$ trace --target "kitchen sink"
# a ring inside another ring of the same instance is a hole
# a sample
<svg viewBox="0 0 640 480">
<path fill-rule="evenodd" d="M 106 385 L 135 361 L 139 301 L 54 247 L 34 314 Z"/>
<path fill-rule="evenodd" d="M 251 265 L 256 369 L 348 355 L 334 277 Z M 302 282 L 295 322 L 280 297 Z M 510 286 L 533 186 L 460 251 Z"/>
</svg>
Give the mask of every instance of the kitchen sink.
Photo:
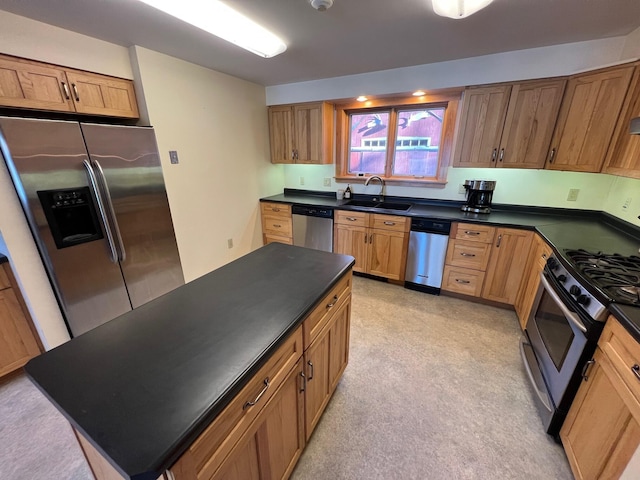
<svg viewBox="0 0 640 480">
<path fill-rule="evenodd" d="M 372 208 L 391 210 L 407 211 L 411 208 L 412 204 L 405 203 L 385 202 L 374 201 L 366 200 L 348 200 L 344 205 L 357 207 Z"/>
</svg>

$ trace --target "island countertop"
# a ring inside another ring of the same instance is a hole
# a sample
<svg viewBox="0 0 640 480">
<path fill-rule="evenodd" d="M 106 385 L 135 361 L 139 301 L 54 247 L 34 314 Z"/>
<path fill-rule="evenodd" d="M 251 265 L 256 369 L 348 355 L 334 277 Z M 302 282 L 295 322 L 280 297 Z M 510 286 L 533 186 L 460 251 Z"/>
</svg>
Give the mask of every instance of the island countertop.
<svg viewBox="0 0 640 480">
<path fill-rule="evenodd" d="M 30 361 L 25 368 L 30 378 L 63 414 L 126 479 L 155 479 L 172 464 L 232 399 L 279 345 L 301 322 L 314 306 L 353 265 L 353 257 L 280 244 L 272 243 L 238 259 L 159 298 L 78 337 Z"/>
</svg>

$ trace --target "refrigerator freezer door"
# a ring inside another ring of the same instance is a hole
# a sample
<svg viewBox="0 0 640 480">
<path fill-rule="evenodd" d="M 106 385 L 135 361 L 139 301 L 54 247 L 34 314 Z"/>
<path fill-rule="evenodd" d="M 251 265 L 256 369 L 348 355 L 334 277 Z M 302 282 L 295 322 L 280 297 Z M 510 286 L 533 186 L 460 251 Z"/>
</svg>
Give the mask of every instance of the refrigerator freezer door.
<svg viewBox="0 0 640 480">
<path fill-rule="evenodd" d="M 119 264 L 112 262 L 109 245 L 83 162 L 88 156 L 78 123 L 55 121 L 0 117 L 0 145 L 15 186 L 53 287 L 60 303 L 65 318 L 73 336 L 79 335 L 130 310 L 131 306 Z M 70 222 L 70 218 L 83 220 Z"/>
<path fill-rule="evenodd" d="M 113 231 L 116 238 L 121 266 L 133 308 L 137 307 L 184 284 L 184 280 L 180 261 L 158 152 L 153 128 L 144 127 L 131 127 L 82 123 L 81 127 L 94 170 L 102 178 L 104 195 L 110 211 L 115 218 Z"/>
</svg>

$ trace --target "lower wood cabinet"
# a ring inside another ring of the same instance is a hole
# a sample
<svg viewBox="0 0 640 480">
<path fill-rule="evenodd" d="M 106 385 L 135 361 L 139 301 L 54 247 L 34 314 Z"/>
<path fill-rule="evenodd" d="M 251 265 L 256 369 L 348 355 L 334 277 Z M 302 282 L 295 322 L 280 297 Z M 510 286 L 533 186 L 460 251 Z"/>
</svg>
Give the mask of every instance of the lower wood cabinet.
<svg viewBox="0 0 640 480">
<path fill-rule="evenodd" d="M 291 205 L 287 204 L 268 202 L 260 202 L 263 237 L 263 243 L 266 245 L 272 242 L 278 242 L 288 244 L 293 244 L 293 229 L 291 211 Z"/>
<path fill-rule="evenodd" d="M 578 480 L 597 479 L 615 479 L 620 477 L 627 467 L 631 458 L 640 446 L 640 381 L 633 369 L 640 363 L 640 346 L 614 317 L 609 317 L 591 365 L 571 407 L 560 433 L 561 439 L 574 475 Z M 626 478 L 637 478 L 637 476 L 630 476 Z"/>
<path fill-rule="evenodd" d="M 519 292 L 515 304 L 515 309 L 519 319 L 521 327 L 524 330 L 531 311 L 540 282 L 540 275 L 543 270 L 547 260 L 552 253 L 552 249 L 539 234 L 534 234 L 526 264 Z"/>
</svg>

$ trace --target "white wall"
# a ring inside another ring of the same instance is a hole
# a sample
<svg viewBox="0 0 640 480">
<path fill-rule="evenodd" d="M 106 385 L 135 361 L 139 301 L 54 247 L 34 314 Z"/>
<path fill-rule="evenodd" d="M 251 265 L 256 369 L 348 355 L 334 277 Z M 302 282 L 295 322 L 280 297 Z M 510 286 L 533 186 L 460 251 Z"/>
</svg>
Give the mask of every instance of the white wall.
<svg viewBox="0 0 640 480">
<path fill-rule="evenodd" d="M 282 166 L 270 164 L 267 118 L 264 87 L 223 74 L 140 47 L 134 47 L 131 54 L 137 64 L 150 122 L 156 130 L 166 184 L 186 281 L 194 279 L 262 245 L 258 198 L 282 192 L 284 180 Z M 180 160 L 179 165 L 170 165 L 168 150 L 177 150 Z M 233 238 L 234 247 L 228 250 L 226 241 Z"/>
<path fill-rule="evenodd" d="M 625 41 L 621 55 L 620 59 L 635 59 L 640 57 L 640 27 L 635 30 L 626 36 Z"/>
</svg>

